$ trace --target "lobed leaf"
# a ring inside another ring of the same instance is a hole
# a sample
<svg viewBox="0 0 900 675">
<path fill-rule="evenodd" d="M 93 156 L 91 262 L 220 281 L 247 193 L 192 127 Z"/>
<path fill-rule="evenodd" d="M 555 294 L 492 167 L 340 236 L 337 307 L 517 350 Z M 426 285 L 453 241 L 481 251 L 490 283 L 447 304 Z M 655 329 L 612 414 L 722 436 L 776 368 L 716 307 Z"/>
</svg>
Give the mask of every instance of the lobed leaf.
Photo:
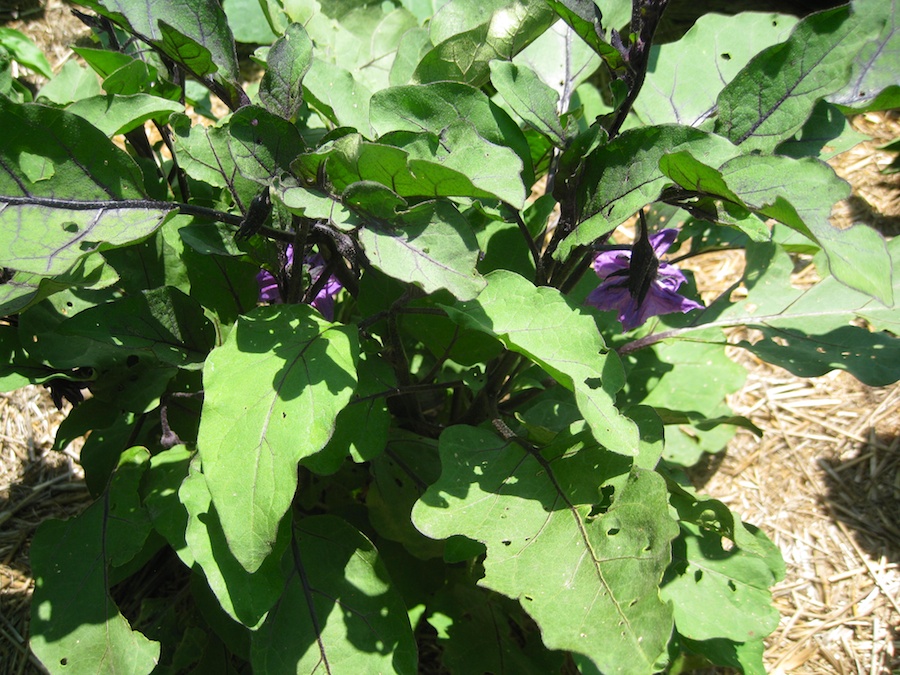
<svg viewBox="0 0 900 675">
<path fill-rule="evenodd" d="M 504 61 L 490 61 L 491 82 L 505 100 L 520 117 L 536 129 L 549 137 L 557 147 L 563 147 L 566 142 L 566 136 L 559 119 L 559 95 L 539 78 L 536 73 L 527 67 Z"/>
<path fill-rule="evenodd" d="M 542 455 L 480 429 L 458 426 L 447 429 L 439 439 L 443 473 L 413 508 L 413 520 L 417 528 L 430 537 L 443 539 L 458 533 L 481 542 L 487 547 L 482 585 L 517 600 L 540 626 L 544 643 L 551 649 L 565 649 L 587 655 L 602 672 L 655 673 L 664 655 L 672 628 L 671 608 L 660 600 L 657 589 L 670 558 L 670 544 L 678 528 L 666 512 L 666 488 L 660 475 L 636 469 L 617 486 L 610 507 L 592 515 L 592 505 L 601 501 L 601 486 L 621 472 L 623 466 L 608 474 L 610 454 L 590 446 L 571 453 L 562 445 L 551 455 Z"/>
<path fill-rule="evenodd" d="M 619 412 L 614 403 L 615 394 L 624 386 L 624 376 L 620 362 L 612 353 L 608 352 L 592 318 L 582 313 L 555 289 L 544 287 L 537 288 L 521 276 L 504 270 L 497 270 L 487 275 L 488 286 L 474 300 L 445 308 L 451 318 L 461 326 L 493 335 L 510 350 L 524 355 L 542 368 L 559 383 L 575 393 L 577 404 L 597 441 L 612 451 L 631 456 L 638 455 L 638 434 L 635 424 Z"/>
</svg>

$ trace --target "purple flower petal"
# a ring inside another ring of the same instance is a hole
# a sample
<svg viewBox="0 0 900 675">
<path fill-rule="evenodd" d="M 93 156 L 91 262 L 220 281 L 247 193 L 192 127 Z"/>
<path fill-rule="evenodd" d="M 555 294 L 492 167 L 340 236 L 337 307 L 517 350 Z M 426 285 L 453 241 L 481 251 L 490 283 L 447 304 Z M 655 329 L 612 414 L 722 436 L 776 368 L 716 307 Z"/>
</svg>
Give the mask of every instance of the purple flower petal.
<svg viewBox="0 0 900 675">
<path fill-rule="evenodd" d="M 334 298 L 343 286 L 334 275 L 330 275 L 311 303 L 326 319 L 333 320 L 335 303 Z M 278 283 L 273 274 L 265 270 L 261 270 L 257 275 L 260 292 L 259 301 L 276 304 L 283 302 L 283 297 Z M 319 253 L 305 257 L 304 263 L 308 268 L 312 284 L 316 284 L 321 274 L 325 273 L 327 266 L 325 261 Z M 289 244 L 286 250 L 287 265 L 291 265 L 293 261 L 293 248 Z"/>
<path fill-rule="evenodd" d="M 643 302 L 638 303 L 628 290 L 628 274 L 632 255 L 631 251 L 606 251 L 598 254 L 594 259 L 593 268 L 602 281 L 600 285 L 588 295 L 585 302 L 602 310 L 616 310 L 625 332 L 641 325 L 653 316 L 678 312 L 685 313 L 694 309 L 703 308 L 700 304 L 677 293 L 677 289 L 686 281 L 684 274 L 674 265 L 660 262 Z M 650 243 L 657 258 L 668 250 L 678 235 L 677 229 L 668 228 L 650 236 Z"/>
</svg>

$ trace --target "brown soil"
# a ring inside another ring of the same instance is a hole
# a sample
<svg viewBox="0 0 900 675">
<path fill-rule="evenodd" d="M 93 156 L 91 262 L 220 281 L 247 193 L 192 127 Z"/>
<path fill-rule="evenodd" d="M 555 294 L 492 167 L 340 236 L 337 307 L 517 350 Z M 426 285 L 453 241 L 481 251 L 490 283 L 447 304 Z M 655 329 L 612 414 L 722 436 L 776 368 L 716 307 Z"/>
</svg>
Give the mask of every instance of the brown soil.
<svg viewBox="0 0 900 675">
<path fill-rule="evenodd" d="M 766 666 L 769 673 L 888 675 L 900 671 L 900 397 L 900 384 L 880 388 L 866 387 L 841 371 L 813 379 L 799 379 L 736 350 L 733 357 L 749 369 L 747 384 L 730 402 L 737 413 L 748 416 L 766 433 L 761 440 L 741 430 L 726 450 L 691 472 L 701 491 L 725 502 L 746 521 L 760 526 L 780 546 L 787 565 L 787 578 L 772 590 L 783 621 L 767 642 Z M 56 453 L 51 448 L 56 428 L 65 415 L 56 411 L 43 388 L 32 387 L 0 396 L 0 673 L 43 673 L 27 649 L 29 605 L 33 585 L 28 560 L 28 545 L 38 524 L 48 518 L 67 518 L 89 504 L 75 446 Z M 853 185 L 853 196 L 834 213 L 838 223 L 865 222 L 891 237 L 900 231 L 900 176 L 879 173 L 893 158 L 878 147 L 900 136 L 900 124 L 894 114 L 868 114 L 853 119 L 854 127 L 874 138 L 835 158 L 831 165 Z M 0 0 L 0 21 L 29 34 L 43 48 L 55 70 L 73 55 L 67 46 L 89 34 L 60 0 L 48 0 L 42 7 L 34 0 Z M 718 253 L 691 263 L 706 293 L 715 295 L 741 276 L 740 254 Z"/>
</svg>

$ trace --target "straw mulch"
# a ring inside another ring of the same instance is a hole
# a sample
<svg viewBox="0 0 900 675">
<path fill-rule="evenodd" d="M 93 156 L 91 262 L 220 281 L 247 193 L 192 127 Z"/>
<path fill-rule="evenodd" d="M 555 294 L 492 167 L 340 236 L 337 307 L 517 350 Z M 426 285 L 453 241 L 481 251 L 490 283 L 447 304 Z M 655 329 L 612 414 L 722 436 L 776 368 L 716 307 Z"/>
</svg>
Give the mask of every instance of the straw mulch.
<svg viewBox="0 0 900 675">
<path fill-rule="evenodd" d="M 788 577 L 773 590 L 783 621 L 767 642 L 766 665 L 770 673 L 886 675 L 900 671 L 900 385 L 868 388 L 840 371 L 815 379 L 800 379 L 736 350 L 733 357 L 749 369 L 747 384 L 730 402 L 737 413 L 748 416 L 766 433 L 761 440 L 741 430 L 726 450 L 691 472 L 701 491 L 725 502 L 746 521 L 762 527 L 783 551 Z M 0 674 L 44 673 L 28 651 L 28 613 L 33 584 L 28 561 L 29 543 L 39 523 L 48 518 L 68 518 L 89 504 L 75 446 L 60 452 L 50 450 L 55 430 L 62 418 L 40 386 L 0 395 Z M 872 114 L 855 118 L 854 127 L 875 138 L 837 157 L 831 164 L 854 186 L 854 196 L 834 212 L 837 223 L 867 222 L 891 237 L 900 231 L 900 178 L 879 173 L 893 158 L 878 147 L 900 136 L 900 127 L 895 116 Z M 65 46 L 84 33 L 59 0 L 48 0 L 42 22 L 7 24 L 33 35 L 57 67 L 68 55 Z M 741 275 L 741 257 L 732 253 L 718 253 L 690 261 L 706 297 L 717 295 Z M 808 272 L 798 276 L 797 283 L 809 282 Z"/>
</svg>

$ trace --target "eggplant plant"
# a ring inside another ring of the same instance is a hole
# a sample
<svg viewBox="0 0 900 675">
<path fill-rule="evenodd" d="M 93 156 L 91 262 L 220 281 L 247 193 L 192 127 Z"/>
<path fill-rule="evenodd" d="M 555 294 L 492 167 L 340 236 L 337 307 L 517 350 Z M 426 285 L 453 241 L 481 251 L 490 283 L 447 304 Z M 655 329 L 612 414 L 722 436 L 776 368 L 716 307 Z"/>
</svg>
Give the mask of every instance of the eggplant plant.
<svg viewBox="0 0 900 675">
<path fill-rule="evenodd" d="M 761 674 L 764 640 L 780 621 L 769 591 L 785 571 L 777 547 L 723 503 L 693 490 L 682 469 L 725 447 L 737 428 L 760 431 L 726 405 L 746 373 L 725 355 L 729 344 L 803 377 L 844 369 L 871 386 L 900 380 L 895 268 L 900 247 L 863 223 L 840 229 L 828 222 L 831 208 L 851 191 L 824 161 L 861 141 L 846 120 L 854 112 L 899 107 L 896 0 L 860 0 L 801 18 L 778 14 L 704 15 L 678 39 L 656 43 L 666 0 L 247 0 L 77 0 L 94 40 L 35 92 L 9 66 L 43 64 L 22 36 L 0 35 L 0 384 L 6 391 L 37 382 L 70 409 L 55 440 L 57 450 L 82 437 L 81 464 L 94 502 L 75 519 L 42 523 L 29 550 L 35 582 L 29 645 L 52 673 L 655 673 L 701 661 Z M 724 249 L 743 251 L 744 273 L 727 291 L 704 302 L 682 261 Z M 251 85 L 241 78 L 237 44 L 264 73 Z M 819 273 L 812 286 L 792 286 L 791 273 L 809 264 Z"/>
</svg>

